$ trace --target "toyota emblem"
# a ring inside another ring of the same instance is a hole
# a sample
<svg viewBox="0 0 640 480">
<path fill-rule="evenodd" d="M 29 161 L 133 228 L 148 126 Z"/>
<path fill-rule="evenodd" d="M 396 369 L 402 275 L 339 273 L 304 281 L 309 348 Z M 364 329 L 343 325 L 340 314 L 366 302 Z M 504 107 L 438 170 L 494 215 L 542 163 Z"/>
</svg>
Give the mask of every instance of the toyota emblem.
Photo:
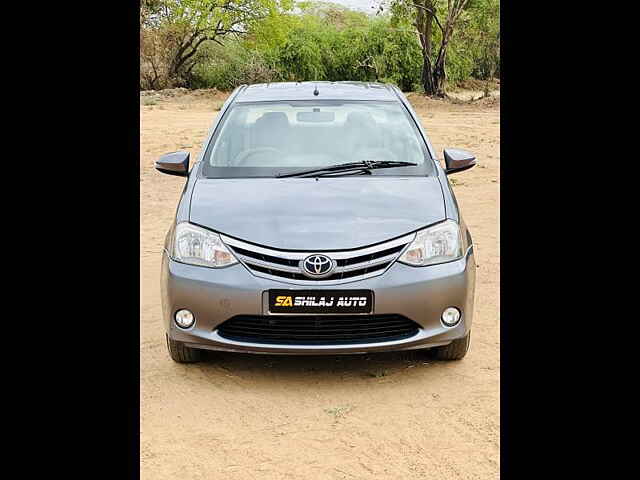
<svg viewBox="0 0 640 480">
<path fill-rule="evenodd" d="M 307 257 L 301 262 L 303 271 L 309 276 L 313 278 L 323 277 L 329 275 L 332 271 L 334 267 L 334 262 L 327 256 L 318 254 L 314 254 Z"/>
</svg>

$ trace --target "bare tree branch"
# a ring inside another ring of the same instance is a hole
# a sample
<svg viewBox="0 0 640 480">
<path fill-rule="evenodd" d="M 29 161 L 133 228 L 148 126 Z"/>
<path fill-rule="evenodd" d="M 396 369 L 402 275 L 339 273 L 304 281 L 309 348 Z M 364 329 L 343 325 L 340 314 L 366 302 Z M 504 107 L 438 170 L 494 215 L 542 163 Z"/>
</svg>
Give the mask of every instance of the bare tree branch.
<svg viewBox="0 0 640 480">
<path fill-rule="evenodd" d="M 436 23 L 442 32 L 444 32 L 444 30 L 434 10 L 429 8 L 425 6 L 414 3 L 410 4 L 416 8 L 421 9 L 431 14 L 433 19 L 437 22 Z"/>
</svg>

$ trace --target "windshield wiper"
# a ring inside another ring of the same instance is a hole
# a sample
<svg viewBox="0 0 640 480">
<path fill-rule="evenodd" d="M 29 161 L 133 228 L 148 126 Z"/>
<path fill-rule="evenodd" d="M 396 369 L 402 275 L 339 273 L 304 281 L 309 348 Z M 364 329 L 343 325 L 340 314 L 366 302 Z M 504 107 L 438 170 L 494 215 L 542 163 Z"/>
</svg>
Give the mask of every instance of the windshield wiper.
<svg viewBox="0 0 640 480">
<path fill-rule="evenodd" d="M 400 167 L 409 166 L 417 166 L 417 163 L 402 161 L 387 161 L 365 160 L 366 161 L 351 162 L 333 165 L 321 168 L 304 170 L 290 173 L 277 174 L 276 177 L 280 178 L 289 177 L 303 177 L 309 175 L 314 176 L 318 174 L 330 174 L 336 172 L 359 171 L 369 171 L 375 169 Z"/>
</svg>

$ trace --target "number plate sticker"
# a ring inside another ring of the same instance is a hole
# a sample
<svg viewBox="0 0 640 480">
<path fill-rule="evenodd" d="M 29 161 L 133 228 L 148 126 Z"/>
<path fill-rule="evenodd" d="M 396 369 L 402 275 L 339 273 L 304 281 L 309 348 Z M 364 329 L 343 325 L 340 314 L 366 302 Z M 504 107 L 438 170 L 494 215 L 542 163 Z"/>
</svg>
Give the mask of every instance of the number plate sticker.
<svg viewBox="0 0 640 480">
<path fill-rule="evenodd" d="M 295 290 L 273 289 L 268 291 L 269 313 L 275 313 L 280 314 L 284 313 L 337 314 L 364 314 L 373 312 L 373 292 L 369 290 Z"/>
</svg>

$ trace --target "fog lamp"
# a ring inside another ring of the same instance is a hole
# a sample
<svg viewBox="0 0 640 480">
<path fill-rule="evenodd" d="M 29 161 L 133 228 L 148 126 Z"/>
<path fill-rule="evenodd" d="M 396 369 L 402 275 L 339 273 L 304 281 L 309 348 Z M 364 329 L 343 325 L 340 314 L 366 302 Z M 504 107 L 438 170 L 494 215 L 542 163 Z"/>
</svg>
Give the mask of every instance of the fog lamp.
<svg viewBox="0 0 640 480">
<path fill-rule="evenodd" d="M 461 315 L 460 311 L 454 307 L 447 307 L 443 312 L 441 317 L 442 321 L 447 327 L 451 327 L 455 326 L 459 322 Z"/>
<path fill-rule="evenodd" d="M 175 321 L 178 326 L 182 328 L 188 328 L 192 326 L 194 322 L 194 316 L 191 311 L 185 309 L 181 309 L 175 313 Z"/>
</svg>

